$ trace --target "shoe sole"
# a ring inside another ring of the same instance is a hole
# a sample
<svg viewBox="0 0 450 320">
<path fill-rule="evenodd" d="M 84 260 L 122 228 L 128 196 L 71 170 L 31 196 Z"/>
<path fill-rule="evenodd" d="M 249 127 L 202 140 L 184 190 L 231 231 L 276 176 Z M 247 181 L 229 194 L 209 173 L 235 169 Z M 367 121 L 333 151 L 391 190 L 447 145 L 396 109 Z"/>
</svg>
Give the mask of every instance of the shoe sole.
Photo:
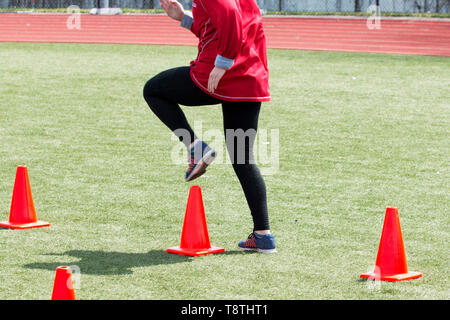
<svg viewBox="0 0 450 320">
<path fill-rule="evenodd" d="M 216 156 L 216 152 L 214 150 L 210 150 L 209 152 L 205 154 L 190 175 L 185 179 L 187 183 L 188 182 L 194 180 L 202 175 L 206 172 L 206 169 L 214 160 Z"/>
<path fill-rule="evenodd" d="M 247 248 L 237 247 L 245 251 L 259 252 L 260 253 L 269 254 L 277 252 L 277 250 L 275 249 L 268 249 L 252 248 Z"/>
</svg>

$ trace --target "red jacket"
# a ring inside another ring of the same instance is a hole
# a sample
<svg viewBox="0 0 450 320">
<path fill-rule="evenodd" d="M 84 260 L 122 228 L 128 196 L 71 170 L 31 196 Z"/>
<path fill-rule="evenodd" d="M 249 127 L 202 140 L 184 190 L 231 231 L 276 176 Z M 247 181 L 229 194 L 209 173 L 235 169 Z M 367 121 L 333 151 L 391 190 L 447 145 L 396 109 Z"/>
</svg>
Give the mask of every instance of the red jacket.
<svg viewBox="0 0 450 320">
<path fill-rule="evenodd" d="M 194 0 L 192 9 L 193 21 L 189 29 L 199 38 L 198 55 L 196 59 L 190 63 L 192 80 L 206 93 L 222 100 L 231 101 L 270 101 L 269 84 L 269 74 L 267 61 L 266 42 L 260 10 L 255 0 Z M 227 69 L 214 93 L 207 92 L 209 76 L 215 64 L 219 65 L 218 60 L 229 62 Z"/>
</svg>

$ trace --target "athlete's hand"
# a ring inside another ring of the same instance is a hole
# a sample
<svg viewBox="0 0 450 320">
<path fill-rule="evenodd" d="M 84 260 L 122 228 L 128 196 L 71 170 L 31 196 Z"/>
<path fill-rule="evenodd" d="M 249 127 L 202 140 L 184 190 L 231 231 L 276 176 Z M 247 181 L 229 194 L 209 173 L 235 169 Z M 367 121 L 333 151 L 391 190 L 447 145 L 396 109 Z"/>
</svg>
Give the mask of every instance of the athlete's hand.
<svg viewBox="0 0 450 320">
<path fill-rule="evenodd" d="M 211 73 L 210 74 L 208 82 L 208 91 L 212 93 L 214 93 L 218 86 L 219 82 L 225 73 L 226 71 L 227 70 L 216 66 L 215 66 Z"/>
<path fill-rule="evenodd" d="M 160 0 L 160 4 L 163 9 L 167 14 L 170 17 L 175 20 L 180 21 L 181 21 L 184 15 L 184 11 L 183 7 L 178 1 L 174 0 Z"/>
</svg>

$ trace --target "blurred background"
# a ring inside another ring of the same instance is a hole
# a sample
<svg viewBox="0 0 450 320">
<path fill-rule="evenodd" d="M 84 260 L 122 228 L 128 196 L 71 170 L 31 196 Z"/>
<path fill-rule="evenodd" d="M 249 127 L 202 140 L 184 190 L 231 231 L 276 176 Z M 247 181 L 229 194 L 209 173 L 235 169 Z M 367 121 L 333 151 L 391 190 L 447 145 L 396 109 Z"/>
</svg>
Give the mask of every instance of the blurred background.
<svg viewBox="0 0 450 320">
<path fill-rule="evenodd" d="M 261 9 L 268 11 L 301 12 L 365 12 L 373 5 L 378 5 L 382 12 L 405 13 L 450 13 L 450 0 L 256 0 Z M 112 7 L 136 9 L 160 9 L 160 0 L 0 0 L 0 8 L 62 8 L 66 8 L 72 5 L 76 5 L 83 9 Z M 192 6 L 192 0 L 178 0 L 186 8 L 190 9 Z"/>
</svg>

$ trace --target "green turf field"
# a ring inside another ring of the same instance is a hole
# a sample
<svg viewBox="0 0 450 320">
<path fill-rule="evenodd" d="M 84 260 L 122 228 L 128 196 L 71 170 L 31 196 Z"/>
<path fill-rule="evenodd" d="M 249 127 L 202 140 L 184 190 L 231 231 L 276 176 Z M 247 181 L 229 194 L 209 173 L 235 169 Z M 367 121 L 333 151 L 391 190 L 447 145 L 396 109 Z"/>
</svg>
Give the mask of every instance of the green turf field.
<svg viewBox="0 0 450 320">
<path fill-rule="evenodd" d="M 27 164 L 38 218 L 52 223 L 50 228 L 23 230 L 0 229 L 0 299 L 50 299 L 56 265 L 77 265 L 82 273 L 76 291 L 77 299 L 449 299 L 449 160 L 450 58 L 373 54 L 269 50 L 272 101 L 263 105 L 259 128 L 279 130 L 279 168 L 276 174 L 266 176 L 272 231 L 277 238 L 278 253 L 271 255 L 242 253 L 235 245 L 252 231 L 251 219 L 243 194 L 231 166 L 221 163 L 212 165 L 205 176 L 191 183 L 184 183 L 185 165 L 171 163 L 171 151 L 176 145 L 171 134 L 150 111 L 142 97 L 142 88 L 149 77 L 165 69 L 186 64 L 196 56 L 194 47 L 0 43 L 0 220 L 8 220 L 16 166 Z M 398 206 L 409 269 L 424 272 L 422 278 L 406 282 L 376 284 L 359 280 L 359 275 L 374 265 L 386 206 Z M 164 253 L 165 249 L 179 244 L 188 191 L 193 184 L 202 188 L 211 244 L 225 247 L 227 253 L 193 258 Z M 184 108 L 190 121 L 202 121 L 203 130 L 222 130 L 221 107 Z M 224 154 L 223 144 L 218 140 L 210 144 Z"/>
</svg>

